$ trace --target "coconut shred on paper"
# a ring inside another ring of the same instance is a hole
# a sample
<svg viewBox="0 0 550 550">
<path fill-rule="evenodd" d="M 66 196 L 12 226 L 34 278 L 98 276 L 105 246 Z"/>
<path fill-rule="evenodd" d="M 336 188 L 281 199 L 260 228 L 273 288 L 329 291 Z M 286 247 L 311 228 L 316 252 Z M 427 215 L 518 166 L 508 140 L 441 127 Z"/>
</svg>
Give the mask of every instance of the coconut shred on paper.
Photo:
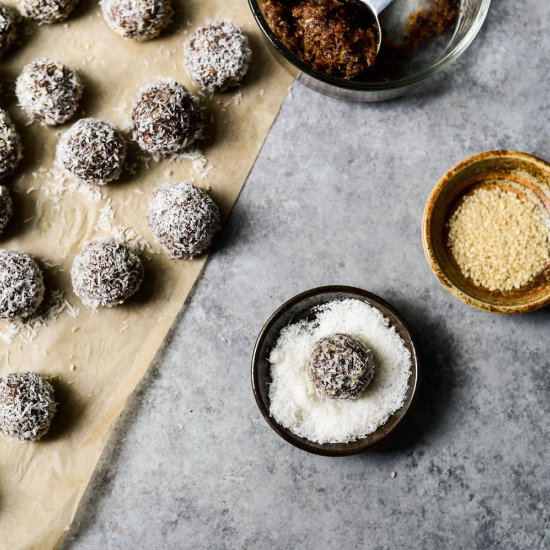
<svg viewBox="0 0 550 550">
<path fill-rule="evenodd" d="M 55 151 L 59 137 L 76 118 L 59 130 L 33 125 L 26 127 L 27 119 L 10 97 L 7 107 L 25 143 L 23 162 L 13 181 L 17 179 L 19 219 L 36 218 L 10 232 L 2 247 L 22 250 L 36 258 L 53 262 L 61 269 L 48 276 L 48 287 L 63 292 L 65 304 L 58 301 L 57 318 L 46 322 L 31 345 L 25 345 L 16 337 L 11 344 L 0 342 L 11 361 L 0 366 L 0 375 L 32 365 L 32 369 L 67 386 L 59 396 L 65 412 L 54 420 L 55 439 L 31 445 L 15 445 L 0 439 L 1 508 L 9 511 L 9 521 L 0 522 L 0 544 L 12 550 L 54 548 L 71 522 L 83 493 L 126 400 L 144 374 L 186 298 L 203 265 L 204 257 L 191 261 L 172 261 L 164 254 L 148 254 L 143 294 L 123 307 L 93 313 L 73 295 L 69 274 L 73 259 L 88 239 L 119 231 L 126 241 L 133 230 L 147 242 L 153 240 L 146 219 L 149 198 L 157 185 L 167 182 L 163 174 L 168 167 L 173 171 L 170 182 L 191 181 L 201 184 L 201 174 L 210 166 L 216 167 L 207 174 L 209 190 L 226 215 L 240 191 L 292 80 L 271 58 L 246 4 L 216 0 L 194 2 L 191 10 L 182 10 L 180 27 L 194 29 L 210 17 L 228 18 L 244 26 L 255 44 L 251 69 L 242 86 L 240 105 L 228 104 L 225 111 L 216 102 L 217 97 L 202 100 L 215 121 L 207 124 L 208 139 L 198 144 L 208 165 L 195 154 L 191 160 L 142 163 L 137 173 L 99 188 L 80 187 L 55 170 Z M 176 31 L 140 45 L 119 36 L 107 27 L 97 5 L 87 7 L 87 13 L 68 18 L 68 28 L 58 25 L 34 26 L 22 47 L 15 48 L 9 58 L 9 74 L 18 75 L 25 64 L 45 54 L 77 70 L 86 86 L 85 101 L 78 115 L 112 122 L 119 131 L 127 128 L 131 119 L 130 109 L 139 89 L 159 77 L 171 77 L 197 93 L 182 64 L 183 33 Z M 79 310 L 77 323 L 70 313 L 71 307 Z M 77 371 L 68 373 L 67 364 L 78 365 Z M 267 91 L 258 104 L 261 88 Z"/>
</svg>

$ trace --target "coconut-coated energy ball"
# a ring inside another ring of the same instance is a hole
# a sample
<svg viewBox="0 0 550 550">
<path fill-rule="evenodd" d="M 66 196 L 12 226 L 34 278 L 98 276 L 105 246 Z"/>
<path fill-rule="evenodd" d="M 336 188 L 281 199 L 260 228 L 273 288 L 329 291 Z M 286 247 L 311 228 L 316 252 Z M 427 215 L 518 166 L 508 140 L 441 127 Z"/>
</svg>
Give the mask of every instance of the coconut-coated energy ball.
<svg viewBox="0 0 550 550">
<path fill-rule="evenodd" d="M 13 11 L 3 4 L 0 4 L 0 58 L 4 55 L 15 41 L 17 35 L 16 24 L 16 17 Z"/>
<path fill-rule="evenodd" d="M 1 235 L 9 222 L 12 216 L 13 208 L 12 200 L 10 192 L 8 188 L 4 186 L 0 186 L 0 235 Z"/>
<path fill-rule="evenodd" d="M 77 121 L 62 137 L 58 145 L 58 159 L 61 165 L 71 176 L 80 181 L 91 184 L 102 185 L 118 179 L 121 174 L 126 156 L 126 147 L 125 143 L 113 125 L 108 122 L 86 117 Z"/>
<path fill-rule="evenodd" d="M 109 27 L 121 36 L 134 39 L 138 41 L 145 41 L 150 40 L 158 36 L 163 29 L 170 23 L 173 13 L 170 0 L 102 0 L 101 3 L 103 15 Z"/>
<path fill-rule="evenodd" d="M 127 246 L 110 238 L 99 238 L 87 242 L 82 250 L 75 258 L 71 270 L 72 285 L 75 292 L 85 305 L 95 309 L 99 307 L 112 307 L 123 303 L 139 289 L 143 280 L 144 272 L 142 264 L 138 256 L 129 250 Z"/>
<path fill-rule="evenodd" d="M 18 0 L 19 9 L 22 15 L 28 18 L 38 21 L 40 24 L 45 23 L 53 23 L 65 20 L 74 8 L 78 0 Z"/>
<path fill-rule="evenodd" d="M 53 388 L 50 383 L 34 372 L 22 372 L 9 374 L 0 378 L 0 433 L 9 438 L 16 441 L 36 441 L 48 432 L 56 411 L 56 405 Z"/>
<path fill-rule="evenodd" d="M 4 320 L 27 317 L 34 313 L 43 300 L 45 290 L 42 272 L 36 262 L 27 254 L 22 252 L 1 250 L 0 255 L 0 320 Z"/>
<path fill-rule="evenodd" d="M 177 184 L 163 184 L 156 189 L 151 199 L 148 211 L 148 222 L 155 239 L 171 257 L 189 259 L 202 253 L 209 247 L 215 234 L 220 229 L 220 213 L 217 205 L 208 194 L 189 183 L 184 182 Z"/>
<path fill-rule="evenodd" d="M 132 116 L 134 129 L 134 137 L 142 149 L 153 154 L 171 154 L 178 153 L 190 146 L 197 139 L 201 136 L 203 129 L 203 113 L 197 98 L 190 93 L 184 86 L 169 78 L 161 78 L 139 90 L 138 95 L 133 104 Z"/>
<path fill-rule="evenodd" d="M 47 125 L 56 125 L 64 123 L 74 115 L 78 108 L 83 91 L 83 84 L 77 73 L 71 69 L 58 62 L 43 57 L 35 60 L 25 66 L 16 81 L 16 94 L 20 106 L 32 120 Z"/>
<path fill-rule="evenodd" d="M 184 61 L 187 69 L 196 84 L 202 88 L 214 92 L 221 92 L 229 88 L 240 84 L 249 69 L 251 57 L 251 52 L 247 38 L 241 28 L 230 21 L 212 21 L 203 26 L 198 28 L 184 46 Z"/>
<path fill-rule="evenodd" d="M 22 158 L 22 146 L 20 138 L 8 113 L 4 110 L 0 108 L 0 179 L 12 174 Z"/>
<path fill-rule="evenodd" d="M 354 338 L 341 334 L 336 334 L 323 338 L 317 342 L 306 368 L 308 374 L 318 395 L 331 399 L 357 399 L 363 392 L 373 378 L 375 367 L 372 351 Z"/>
</svg>

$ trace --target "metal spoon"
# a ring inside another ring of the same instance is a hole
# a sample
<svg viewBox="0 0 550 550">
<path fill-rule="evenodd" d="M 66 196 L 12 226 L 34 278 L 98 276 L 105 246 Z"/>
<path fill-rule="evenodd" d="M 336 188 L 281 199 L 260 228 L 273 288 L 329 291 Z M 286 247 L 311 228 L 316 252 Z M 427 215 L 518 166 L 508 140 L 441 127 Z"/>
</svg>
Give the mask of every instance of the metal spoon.
<svg viewBox="0 0 550 550">
<path fill-rule="evenodd" d="M 382 36 L 381 27 L 379 19 L 379 16 L 383 10 L 387 8 L 394 0 L 360 0 L 370 11 L 376 25 L 378 29 L 377 54 L 380 50 L 382 42 Z"/>
</svg>

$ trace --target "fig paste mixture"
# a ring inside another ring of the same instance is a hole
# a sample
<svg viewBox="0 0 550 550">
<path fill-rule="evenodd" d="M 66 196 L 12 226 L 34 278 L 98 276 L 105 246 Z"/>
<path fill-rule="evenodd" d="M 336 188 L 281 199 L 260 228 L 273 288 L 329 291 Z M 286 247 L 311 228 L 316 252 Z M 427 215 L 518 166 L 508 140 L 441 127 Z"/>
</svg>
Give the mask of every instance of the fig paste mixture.
<svg viewBox="0 0 550 550">
<path fill-rule="evenodd" d="M 337 0 L 264 0 L 264 14 L 269 25 L 282 44 L 316 69 L 331 75 L 347 78 L 352 78 L 362 73 L 375 63 L 377 53 L 378 29 L 368 8 L 361 1 Z"/>
<path fill-rule="evenodd" d="M 336 77 L 369 81 L 381 81 L 390 80 L 392 75 L 404 64 L 414 51 L 431 38 L 444 35 L 452 29 L 458 16 L 458 0 L 432 0 L 428 7 L 421 6 L 409 15 L 405 27 L 405 35 L 399 41 L 391 40 L 383 27 L 381 31 L 375 23 L 370 12 L 360 0 L 264 0 L 262 6 L 266 21 L 282 45 L 317 70 Z M 379 32 L 382 32 L 382 46 L 377 56 L 377 43 Z"/>
</svg>

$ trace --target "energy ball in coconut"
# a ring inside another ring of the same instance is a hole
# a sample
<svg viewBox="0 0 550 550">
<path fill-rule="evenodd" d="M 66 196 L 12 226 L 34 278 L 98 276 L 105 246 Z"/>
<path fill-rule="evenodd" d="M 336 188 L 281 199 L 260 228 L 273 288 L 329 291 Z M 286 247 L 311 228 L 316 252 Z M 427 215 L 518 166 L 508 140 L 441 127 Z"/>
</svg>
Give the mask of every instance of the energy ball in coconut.
<svg viewBox="0 0 550 550">
<path fill-rule="evenodd" d="M 142 149 L 153 154 L 172 154 L 180 152 L 191 145 L 197 139 L 201 136 L 203 129 L 203 114 L 198 100 L 182 85 L 171 79 L 161 78 L 139 90 L 138 95 L 133 104 L 132 114 L 134 129 L 134 137 Z"/>
<path fill-rule="evenodd" d="M 47 433 L 56 411 L 56 404 L 54 398 L 54 390 L 50 383 L 34 372 L 22 372 L 10 374 L 0 378 L 0 433 L 13 440 L 20 441 L 36 441 Z"/>
<path fill-rule="evenodd" d="M 28 18 L 38 21 L 40 24 L 45 23 L 53 23 L 65 20 L 74 8 L 78 0 L 18 0 L 19 9 L 22 15 Z"/>
<path fill-rule="evenodd" d="M 91 118 L 86 118 L 78 121 L 63 135 L 58 146 L 58 158 L 60 163 L 69 174 L 80 181 L 91 184 L 102 185 L 117 179 L 121 174 L 126 156 L 126 144 L 111 123 Z"/>
<path fill-rule="evenodd" d="M 17 251 L 0 251 L 0 320 L 4 320 L 27 317 L 34 313 L 41 303 L 43 299 L 45 291 L 42 272 L 34 260 L 25 253 Z"/>
<path fill-rule="evenodd" d="M 12 174 L 22 158 L 22 147 L 20 138 L 8 113 L 4 110 L 0 108 L 0 179 Z"/>
<path fill-rule="evenodd" d="M 363 392 L 373 378 L 375 367 L 372 351 L 356 340 L 342 333 L 320 339 L 316 344 L 306 369 L 310 379 L 318 395 L 331 399 L 357 399 Z"/>
<path fill-rule="evenodd" d="M 143 280 L 144 272 L 142 264 L 138 256 L 132 252 L 124 245 L 110 238 L 99 238 L 86 243 L 83 249 L 74 260 L 71 271 L 73 289 L 85 305 L 95 309 L 99 307 L 112 307 L 123 303 L 138 290 Z"/>
<path fill-rule="evenodd" d="M 13 11 L 9 8 L 2 4 L 0 4 L 0 57 L 6 53 L 14 42 L 17 34 L 16 27 L 16 17 Z"/>
<path fill-rule="evenodd" d="M 101 4 L 104 17 L 109 27 L 121 36 L 134 39 L 138 41 L 145 41 L 150 40 L 158 36 L 163 29 L 170 23 L 173 15 L 170 0 L 102 0 Z"/>
<path fill-rule="evenodd" d="M 218 206 L 206 193 L 187 182 L 177 184 L 163 184 L 156 189 L 150 202 L 148 213 L 148 223 L 156 240 L 166 251 L 173 258 L 189 259 L 200 254 L 209 247 L 215 234 L 220 226 L 220 214 Z"/>
<path fill-rule="evenodd" d="M 186 42 L 184 50 L 186 68 L 196 84 L 202 88 L 214 92 L 221 92 L 229 88 L 240 84 L 249 69 L 251 57 L 251 52 L 247 38 L 240 27 L 229 21 L 213 21 L 197 29 L 193 36 Z"/>
<path fill-rule="evenodd" d="M 1 235 L 12 217 L 13 207 L 11 195 L 8 188 L 4 186 L 0 186 L 0 235 Z"/>
<path fill-rule="evenodd" d="M 46 58 L 38 58 L 24 67 L 16 82 L 16 93 L 20 107 L 25 111 L 32 120 L 47 125 L 56 125 L 64 123 L 74 115 L 77 110 L 83 91 L 83 85 L 76 72 L 60 63 Z"/>
</svg>

